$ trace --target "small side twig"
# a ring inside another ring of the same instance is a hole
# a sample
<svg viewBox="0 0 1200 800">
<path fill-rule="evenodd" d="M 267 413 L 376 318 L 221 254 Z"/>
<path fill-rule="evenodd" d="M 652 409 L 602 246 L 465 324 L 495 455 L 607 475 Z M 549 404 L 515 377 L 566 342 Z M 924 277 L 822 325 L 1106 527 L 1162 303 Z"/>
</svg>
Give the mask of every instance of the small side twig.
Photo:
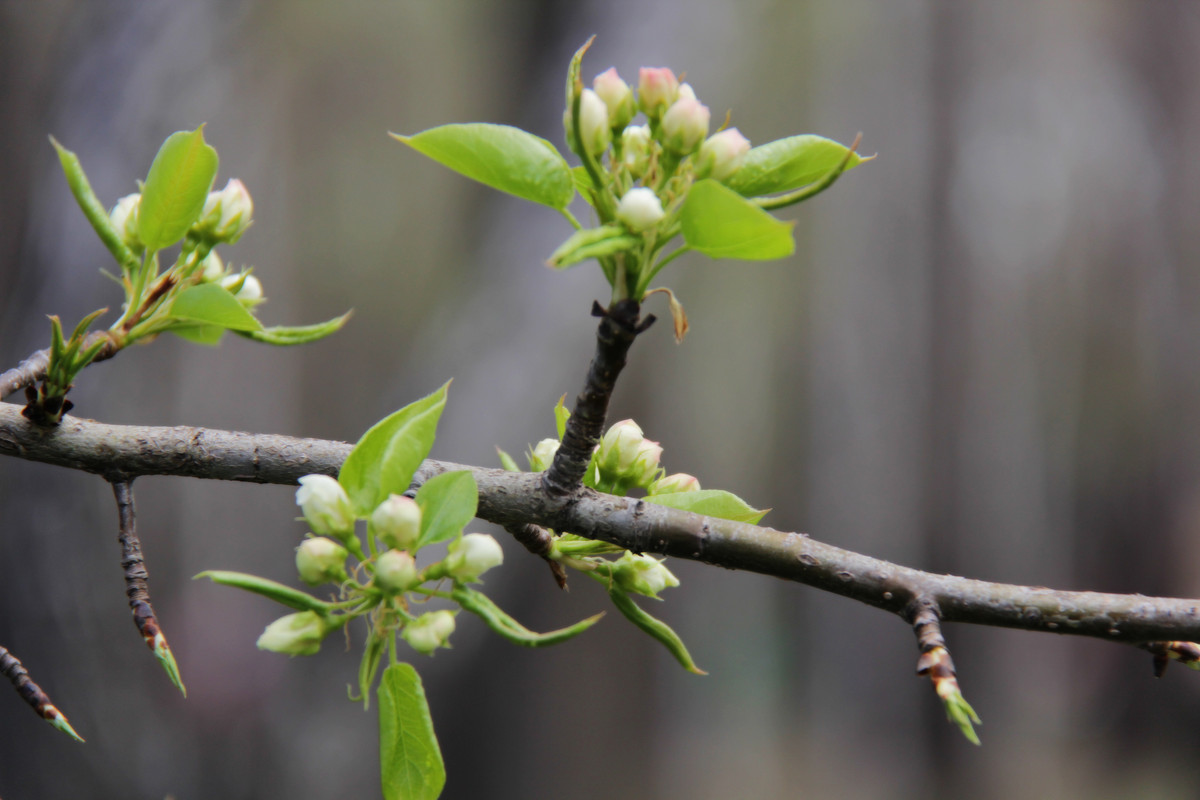
<svg viewBox="0 0 1200 800">
<path fill-rule="evenodd" d="M 973 724 L 981 724 L 981 720 L 963 696 L 957 680 L 954 666 L 941 631 L 940 612 L 935 601 L 928 598 L 916 598 L 910 603 L 908 614 L 921 651 L 917 667 L 917 675 L 928 677 L 944 706 L 949 720 L 957 725 L 964 736 L 974 744 L 979 745 L 980 741 L 974 729 Z"/>
<path fill-rule="evenodd" d="M 1200 670 L 1200 643 L 1184 641 L 1159 641 L 1144 643 L 1138 646 L 1153 654 L 1153 667 L 1155 677 L 1162 677 L 1170 661 L 1174 660 L 1194 670 Z"/>
<path fill-rule="evenodd" d="M 132 480 L 113 480 L 112 486 L 118 509 L 119 521 L 119 539 L 122 551 L 121 564 L 123 570 L 127 596 L 134 621 L 146 644 L 157 657 L 173 683 L 186 697 L 186 689 L 181 679 L 176 662 L 155 615 L 148 592 L 148 572 L 145 565 L 140 542 L 136 529 L 136 517 L 132 487 Z"/>
<path fill-rule="evenodd" d="M 625 366 L 627 354 L 636 337 L 650 326 L 655 318 L 651 314 L 639 320 L 640 306 L 636 300 L 626 299 L 615 302 L 607 310 L 594 302 L 592 314 L 602 319 L 597 330 L 596 352 L 590 365 L 584 388 L 576 399 L 562 442 L 550 466 L 542 475 L 542 486 L 550 497 L 558 499 L 568 497 L 580 487 L 593 451 L 599 441 L 606 419 L 609 402 L 618 376 Z"/>
<path fill-rule="evenodd" d="M 72 727 L 66 718 L 51 701 L 49 697 L 31 678 L 21 662 L 4 647 L 0 645 L 0 673 L 7 677 L 23 700 L 33 708 L 36 713 L 55 727 L 80 742 L 85 741 Z"/>
<path fill-rule="evenodd" d="M 505 530 L 531 553 L 544 559 L 549 566 L 555 580 L 560 589 L 567 590 L 567 575 L 564 567 L 549 557 L 552 551 L 553 535 L 546 529 L 531 523 L 505 525 Z"/>
<path fill-rule="evenodd" d="M 46 348 L 34 352 L 16 366 L 0 374 L 0 400 L 17 391 L 32 386 L 46 377 L 50 356 L 50 349 Z M 107 332 L 98 331 L 90 334 L 84 339 L 81 349 L 86 350 L 102 338 L 109 338 Z M 104 347 L 91 362 L 93 363 L 111 358 L 121 349 L 113 345 Z"/>
</svg>

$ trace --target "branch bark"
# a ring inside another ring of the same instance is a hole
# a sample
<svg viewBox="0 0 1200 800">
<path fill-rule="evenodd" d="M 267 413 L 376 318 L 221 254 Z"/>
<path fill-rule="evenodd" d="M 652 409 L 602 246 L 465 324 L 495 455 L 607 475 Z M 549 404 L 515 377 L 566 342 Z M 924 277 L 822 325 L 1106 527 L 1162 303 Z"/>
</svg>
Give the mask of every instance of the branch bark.
<svg viewBox="0 0 1200 800">
<path fill-rule="evenodd" d="M 427 460 L 418 472 L 418 482 L 449 470 L 470 470 L 479 486 L 479 517 L 506 527 L 531 524 L 603 540 L 634 551 L 656 553 L 769 575 L 821 589 L 906 617 L 906 607 L 917 597 L 936 603 L 942 621 L 979 624 L 1087 636 L 1135 644 L 1167 640 L 1200 640 L 1200 600 L 1070 591 L 990 582 L 925 572 L 825 544 L 802 534 L 702 516 L 633 499 L 580 490 L 565 504 L 545 491 L 540 473 L 520 473 Z M 351 446 L 341 442 L 183 427 L 152 427 L 111 425 L 67 416 L 56 429 L 40 429 L 21 417 L 19 406 L 0 402 L 0 454 L 87 471 L 116 481 L 151 474 L 291 485 L 307 473 L 336 475 Z"/>
</svg>

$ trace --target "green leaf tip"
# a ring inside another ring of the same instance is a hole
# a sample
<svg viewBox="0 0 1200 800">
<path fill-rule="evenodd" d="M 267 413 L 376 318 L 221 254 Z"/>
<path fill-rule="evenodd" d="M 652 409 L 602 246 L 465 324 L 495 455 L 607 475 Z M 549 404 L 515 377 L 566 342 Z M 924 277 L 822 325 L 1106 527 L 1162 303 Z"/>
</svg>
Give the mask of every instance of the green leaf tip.
<svg viewBox="0 0 1200 800">
<path fill-rule="evenodd" d="M 339 331 L 355 312 L 351 310 L 338 317 L 322 322 L 304 326 L 279 326 L 267 327 L 256 330 L 235 330 L 237 334 L 249 339 L 273 346 L 292 346 L 317 341 Z"/>
<path fill-rule="evenodd" d="M 47 711 L 46 721 L 58 730 L 68 735 L 75 740 L 84 744 L 86 740 L 77 733 L 70 724 L 66 717 L 55 707 L 51 706 Z"/>
<path fill-rule="evenodd" d="M 155 655 L 171 681 L 180 691 L 186 699 L 187 693 L 186 688 L 181 678 L 177 663 L 165 638 L 161 633 L 156 636 L 152 649 Z"/>
</svg>

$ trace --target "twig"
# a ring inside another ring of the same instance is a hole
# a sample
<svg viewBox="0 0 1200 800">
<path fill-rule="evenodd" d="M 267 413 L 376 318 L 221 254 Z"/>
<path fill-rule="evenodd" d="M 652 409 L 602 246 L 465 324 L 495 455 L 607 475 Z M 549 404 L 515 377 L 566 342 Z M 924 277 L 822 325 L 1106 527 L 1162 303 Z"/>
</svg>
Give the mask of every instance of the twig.
<svg viewBox="0 0 1200 800">
<path fill-rule="evenodd" d="M 936 603 L 942 620 L 1093 637 L 1128 643 L 1200 640 L 1200 600 L 1070 591 L 989 582 L 925 572 L 825 544 L 805 535 L 703 516 L 631 499 L 580 490 L 567 505 L 545 494 L 539 473 L 516 473 L 429 460 L 418 471 L 419 482 L 448 470 L 470 470 L 480 489 L 478 517 L 504 526 L 528 523 L 602 540 L 633 551 L 664 554 L 773 576 L 809 585 L 901 615 L 915 597 L 929 598 Z M 336 475 L 351 446 L 346 443 L 195 428 L 109 425 L 68 416 L 57 429 L 41 430 L 20 416 L 20 407 L 0 402 L 0 454 L 121 478 L 154 474 L 293 485 L 302 475 L 313 473 Z"/>
<path fill-rule="evenodd" d="M 549 566 L 555 580 L 560 589 L 567 590 L 567 575 L 564 567 L 549 557 L 552 551 L 553 535 L 547 530 L 537 525 L 526 523 L 505 526 L 505 530 L 531 553 L 544 559 Z"/>
<path fill-rule="evenodd" d="M 980 723 L 980 719 L 964 698 L 957 680 L 955 668 L 941 631 L 939 610 L 935 600 L 919 596 L 913 600 L 906 612 L 913 627 L 921 651 L 916 675 L 929 678 L 937 695 L 942 702 L 949 720 L 958 726 L 963 735 L 974 744 L 979 745 L 980 741 L 973 726 Z"/>
<path fill-rule="evenodd" d="M 48 348 L 36 351 L 16 366 L 0 374 L 0 400 L 21 389 L 32 386 L 45 377 L 49 364 L 50 352 Z M 107 332 L 96 331 L 85 337 L 80 350 L 86 350 L 102 338 L 108 338 Z M 113 345 L 103 348 L 91 362 L 93 363 L 111 358 L 120 350 Z"/>
<path fill-rule="evenodd" d="M 65 716 L 51 701 L 49 697 L 29 676 L 28 672 L 17 658 L 0 645 L 0 672 L 10 680 L 17 692 L 27 704 L 31 706 L 37 714 L 58 729 L 80 742 L 85 741 L 74 730 Z"/>
<path fill-rule="evenodd" d="M 550 466 L 542 475 L 542 484 L 550 498 L 565 499 L 580 488 L 593 451 L 599 441 L 606 419 L 608 406 L 617 378 L 625 365 L 628 351 L 636 337 L 654 322 L 653 314 L 639 320 L 640 306 L 636 300 L 626 299 L 615 302 L 607 311 L 594 302 L 592 315 L 602 318 L 597 330 L 596 351 L 588 371 L 584 388 L 576 399 L 562 442 Z"/>
</svg>

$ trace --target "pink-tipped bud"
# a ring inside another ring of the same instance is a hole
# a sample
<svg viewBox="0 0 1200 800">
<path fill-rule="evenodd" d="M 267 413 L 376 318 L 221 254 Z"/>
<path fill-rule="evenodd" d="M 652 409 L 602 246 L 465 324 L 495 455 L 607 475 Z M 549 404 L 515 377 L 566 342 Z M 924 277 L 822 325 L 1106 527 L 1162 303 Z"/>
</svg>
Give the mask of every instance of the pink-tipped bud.
<svg viewBox="0 0 1200 800">
<path fill-rule="evenodd" d="M 638 96 L 638 108 L 652 120 L 657 120 L 677 100 L 679 89 L 679 82 L 672 70 L 668 68 L 644 68 L 639 69 Z"/>
<path fill-rule="evenodd" d="M 644 438 L 639 445 L 633 462 L 626 476 L 626 481 L 632 485 L 644 488 L 653 482 L 659 471 L 659 463 L 663 450 L 659 443 Z"/>
<path fill-rule="evenodd" d="M 645 187 L 636 187 L 629 190 L 621 199 L 616 210 L 616 217 L 632 231 L 639 232 L 649 229 L 663 219 L 665 212 L 659 199 L 652 189 Z"/>
<path fill-rule="evenodd" d="M 580 104 L 579 129 L 579 141 L 589 154 L 596 156 L 603 152 L 610 145 L 612 132 L 609 120 L 608 109 L 605 103 L 596 92 L 586 88 L 582 93 Z"/>
<path fill-rule="evenodd" d="M 617 130 L 623 129 L 633 117 L 636 112 L 634 96 L 631 88 L 618 74 L 614 66 L 595 77 L 593 84 L 594 91 L 604 102 L 607 108 L 609 124 L 612 129 Z"/>
<path fill-rule="evenodd" d="M 399 594 L 421 584 L 421 577 L 414 558 L 408 552 L 396 550 L 388 550 L 378 556 L 375 563 L 375 582 L 378 587 L 388 594 Z"/>
<path fill-rule="evenodd" d="M 696 477 L 685 473 L 675 473 L 661 478 L 650 484 L 647 491 L 649 496 L 697 491 L 701 489 L 700 483 Z"/>
<path fill-rule="evenodd" d="M 703 142 L 696 158 L 696 175 L 697 179 L 710 178 L 719 181 L 724 181 L 739 170 L 752 145 L 735 127 L 718 132 Z"/>
<path fill-rule="evenodd" d="M 695 99 L 685 97 L 676 101 L 664 114 L 661 125 L 662 140 L 665 148 L 674 153 L 681 156 L 690 154 L 696 150 L 707 135 L 710 121 L 710 110 Z"/>
</svg>

